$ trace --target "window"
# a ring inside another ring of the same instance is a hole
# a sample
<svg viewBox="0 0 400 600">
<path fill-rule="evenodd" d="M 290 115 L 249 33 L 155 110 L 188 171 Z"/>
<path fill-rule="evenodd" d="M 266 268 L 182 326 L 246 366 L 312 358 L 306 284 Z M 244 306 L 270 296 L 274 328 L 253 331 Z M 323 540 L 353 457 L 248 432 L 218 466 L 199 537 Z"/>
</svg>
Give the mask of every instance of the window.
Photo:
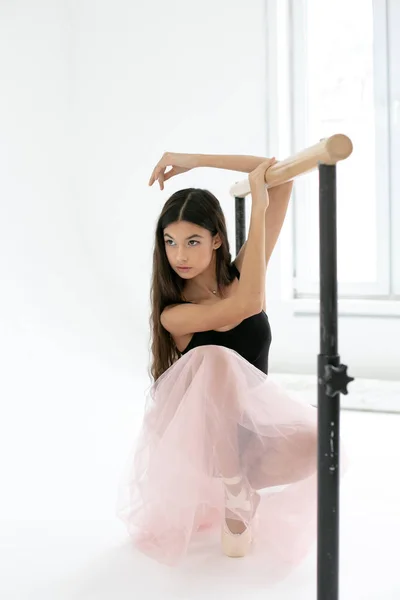
<svg viewBox="0 0 400 600">
<path fill-rule="evenodd" d="M 336 133 L 345 133 L 353 140 L 354 148 L 352 156 L 337 166 L 338 292 L 340 298 L 361 298 L 400 299 L 400 169 L 394 169 L 400 162 L 400 42 L 395 30 L 400 29 L 400 2 L 392 0 L 288 0 L 289 36 L 292 41 L 289 63 L 291 92 L 291 144 L 293 152 L 314 144 L 320 139 Z M 318 171 L 298 179 L 295 188 L 293 220 L 293 288 L 295 298 L 317 298 L 319 291 Z"/>
</svg>

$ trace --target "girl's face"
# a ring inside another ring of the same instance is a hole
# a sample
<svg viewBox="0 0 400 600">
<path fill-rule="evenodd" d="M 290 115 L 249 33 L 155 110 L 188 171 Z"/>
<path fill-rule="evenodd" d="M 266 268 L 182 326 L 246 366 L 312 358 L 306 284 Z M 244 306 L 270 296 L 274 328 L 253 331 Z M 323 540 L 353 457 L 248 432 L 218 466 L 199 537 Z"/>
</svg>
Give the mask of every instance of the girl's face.
<svg viewBox="0 0 400 600">
<path fill-rule="evenodd" d="M 221 246 L 218 234 L 213 238 L 208 230 L 192 223 L 185 221 L 171 223 L 164 230 L 164 238 L 166 255 L 171 266 L 178 275 L 184 279 L 191 279 L 209 267 L 213 256 L 213 251 Z M 180 270 L 179 267 L 188 267 L 188 270 Z"/>
</svg>

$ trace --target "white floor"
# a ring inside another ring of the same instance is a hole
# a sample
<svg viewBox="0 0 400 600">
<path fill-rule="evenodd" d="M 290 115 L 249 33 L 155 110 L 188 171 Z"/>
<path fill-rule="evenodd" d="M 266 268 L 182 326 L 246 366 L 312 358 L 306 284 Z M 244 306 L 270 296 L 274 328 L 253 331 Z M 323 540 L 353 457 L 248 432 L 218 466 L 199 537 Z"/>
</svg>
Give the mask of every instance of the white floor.
<svg viewBox="0 0 400 600">
<path fill-rule="evenodd" d="M 42 352 L 30 354 L 29 367 L 25 368 L 23 380 L 11 371 L 7 373 L 7 408 L 1 428 L 2 477 L 0 539 L 0 598 L 7 600 L 125 600 L 154 598 L 166 600 L 210 598 L 296 600 L 315 599 L 315 553 L 292 575 L 269 590 L 255 580 L 250 559 L 234 560 L 221 556 L 217 547 L 208 554 L 194 553 L 180 569 L 168 569 L 133 551 L 123 525 L 114 516 L 116 487 L 120 471 L 140 422 L 144 382 L 135 382 L 129 374 L 118 367 L 63 350 L 62 361 L 55 347 L 43 366 Z M 351 467 L 342 487 L 341 504 L 341 553 L 340 600 L 394 600 L 400 598 L 399 551 L 400 526 L 399 445 L 400 415 L 342 411 L 342 432 L 351 460 Z"/>
</svg>

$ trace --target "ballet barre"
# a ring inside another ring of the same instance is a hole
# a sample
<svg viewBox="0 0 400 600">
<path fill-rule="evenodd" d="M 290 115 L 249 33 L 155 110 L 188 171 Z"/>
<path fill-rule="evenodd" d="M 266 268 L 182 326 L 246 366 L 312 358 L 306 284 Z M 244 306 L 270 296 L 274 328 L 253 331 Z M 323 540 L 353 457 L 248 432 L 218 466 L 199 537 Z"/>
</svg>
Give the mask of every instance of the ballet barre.
<svg viewBox="0 0 400 600">
<path fill-rule="evenodd" d="M 336 164 L 350 156 L 353 149 L 352 141 L 344 134 L 337 134 L 301 151 L 286 159 L 275 164 L 266 171 L 266 186 L 272 187 L 289 181 L 300 175 L 318 168 L 319 172 L 319 260 L 320 282 L 320 352 L 317 358 L 318 372 L 317 376 L 318 390 L 318 448 L 317 523 L 318 527 L 317 542 L 317 600 L 338 600 L 339 584 L 339 487 L 340 483 L 339 466 L 340 453 L 339 449 L 340 433 L 340 393 L 347 394 L 347 384 L 355 379 L 347 375 L 347 366 L 340 363 L 338 348 L 337 256 L 336 174 Z M 247 179 L 233 185 L 230 192 L 235 198 L 236 254 L 245 242 L 245 198 L 250 192 L 250 183 Z"/>
<path fill-rule="evenodd" d="M 316 144 L 296 153 L 292 156 L 276 163 L 267 170 L 265 180 L 268 188 L 276 186 L 291 180 L 298 176 L 316 169 L 319 164 L 334 165 L 338 162 L 349 157 L 353 149 L 352 141 L 345 135 L 341 134 L 336 134 L 322 140 Z M 247 178 L 234 184 L 230 189 L 230 194 L 235 197 L 239 197 L 243 198 L 251 193 L 249 179 Z"/>
</svg>

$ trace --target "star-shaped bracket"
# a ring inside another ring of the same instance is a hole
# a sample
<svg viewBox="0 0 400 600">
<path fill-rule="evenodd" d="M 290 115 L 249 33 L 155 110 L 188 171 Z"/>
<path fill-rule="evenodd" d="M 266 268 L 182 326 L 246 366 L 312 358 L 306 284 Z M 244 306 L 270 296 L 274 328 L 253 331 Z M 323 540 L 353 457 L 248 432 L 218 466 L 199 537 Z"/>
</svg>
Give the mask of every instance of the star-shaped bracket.
<svg viewBox="0 0 400 600">
<path fill-rule="evenodd" d="M 333 397 L 340 393 L 346 395 L 348 394 L 347 385 L 355 379 L 347 374 L 347 366 L 343 364 L 337 366 L 329 365 L 329 364 L 324 366 L 324 370 L 325 372 L 321 383 L 324 383 L 326 386 L 326 394 L 331 397 Z"/>
</svg>

